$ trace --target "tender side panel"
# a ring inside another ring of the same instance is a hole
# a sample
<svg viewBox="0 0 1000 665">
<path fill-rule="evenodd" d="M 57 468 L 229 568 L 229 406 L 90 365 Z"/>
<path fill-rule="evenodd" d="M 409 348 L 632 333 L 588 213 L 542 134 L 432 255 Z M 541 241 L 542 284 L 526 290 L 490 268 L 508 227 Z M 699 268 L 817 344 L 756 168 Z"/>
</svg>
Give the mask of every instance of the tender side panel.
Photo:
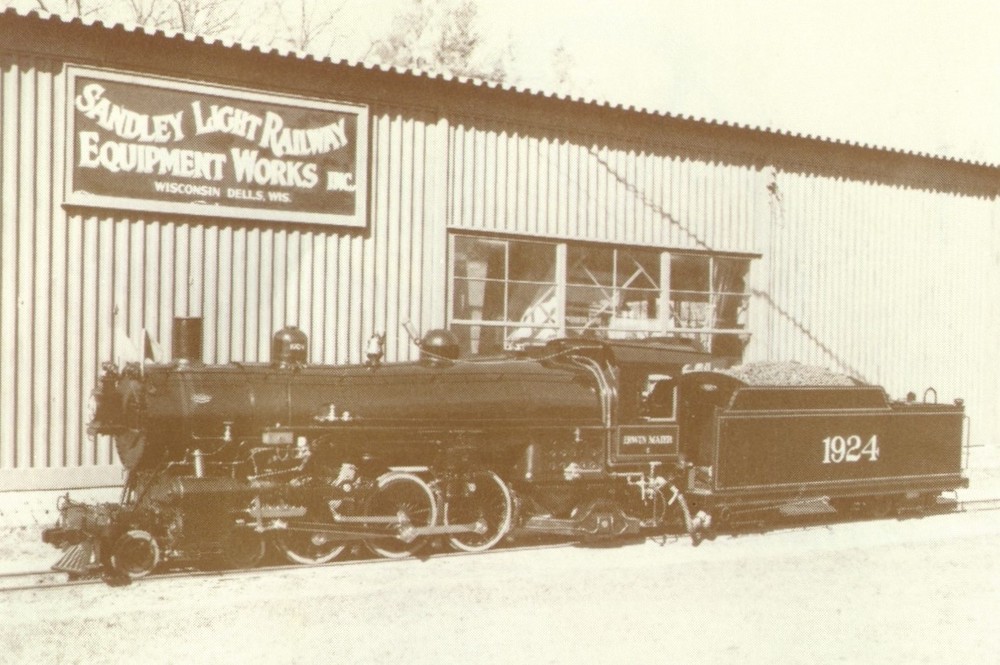
<svg viewBox="0 0 1000 665">
<path fill-rule="evenodd" d="M 946 485 L 958 480 L 961 474 L 963 418 L 960 410 L 925 412 L 899 412 L 844 411 L 772 414 L 757 413 L 723 414 L 718 421 L 718 434 L 714 456 L 714 489 L 719 492 L 750 491 L 796 487 L 842 487 L 889 484 L 906 479 L 939 480 Z"/>
</svg>

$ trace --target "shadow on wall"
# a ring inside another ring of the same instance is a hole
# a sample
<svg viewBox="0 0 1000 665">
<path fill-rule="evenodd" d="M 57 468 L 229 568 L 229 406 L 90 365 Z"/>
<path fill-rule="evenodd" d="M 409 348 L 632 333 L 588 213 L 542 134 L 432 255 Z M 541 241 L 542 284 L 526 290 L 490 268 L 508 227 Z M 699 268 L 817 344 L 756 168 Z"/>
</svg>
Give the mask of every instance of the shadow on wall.
<svg viewBox="0 0 1000 665">
<path fill-rule="evenodd" d="M 780 306 L 769 293 L 756 289 L 752 289 L 750 294 L 767 304 L 770 310 L 781 319 L 791 324 L 793 328 L 799 332 L 843 371 L 853 377 L 867 383 L 871 383 L 860 371 L 849 363 L 820 339 L 801 321 Z"/>
<path fill-rule="evenodd" d="M 701 249 L 708 250 L 712 249 L 708 244 L 668 212 L 647 197 L 648 196 L 625 177 L 616 171 L 607 161 L 602 158 L 596 149 L 591 148 L 590 153 L 594 160 L 610 175 L 647 208 L 671 225 L 676 227 Z"/>
</svg>

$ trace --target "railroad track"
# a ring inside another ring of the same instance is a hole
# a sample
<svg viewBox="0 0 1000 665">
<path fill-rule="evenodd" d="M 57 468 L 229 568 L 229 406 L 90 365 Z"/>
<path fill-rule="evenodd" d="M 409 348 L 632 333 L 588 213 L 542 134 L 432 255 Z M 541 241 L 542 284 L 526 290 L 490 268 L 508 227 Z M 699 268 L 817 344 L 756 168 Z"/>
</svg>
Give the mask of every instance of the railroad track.
<svg viewBox="0 0 1000 665">
<path fill-rule="evenodd" d="M 373 557 L 369 558 L 352 558 L 311 566 L 284 563 L 239 569 L 178 569 L 156 574 L 142 580 L 162 580 L 194 578 L 200 577 L 218 579 L 246 577 L 263 573 L 395 563 L 405 565 L 409 562 L 420 561 L 421 557 L 396 560 Z M 0 594 L 31 590 L 54 589 L 105 584 L 101 576 L 72 580 L 68 574 L 49 570 L 0 574 Z M 855 515 L 838 520 L 824 520 L 800 522 L 790 525 L 779 524 L 768 528 L 738 528 L 721 533 L 741 536 L 770 534 L 793 531 L 806 531 L 835 525 L 861 521 Z M 540 543 L 500 546 L 482 553 L 474 553 L 443 551 L 430 554 L 435 559 L 456 557 L 481 556 L 530 550 L 534 551 L 581 546 L 580 541 L 563 541 L 555 543 Z M 957 501 L 953 504 L 946 504 L 939 509 L 924 512 L 917 515 L 932 517 L 957 513 L 990 511 L 1000 509 L 1000 497 Z M 668 534 L 635 539 L 643 541 L 650 540 L 665 542 L 685 540 L 687 534 Z M 875 520 L 900 519 L 904 516 L 869 518 Z"/>
<path fill-rule="evenodd" d="M 304 571 L 326 568 L 398 563 L 403 565 L 419 561 L 425 557 L 413 557 L 402 559 L 386 559 L 373 556 L 369 558 L 352 558 L 321 564 L 305 566 L 291 563 L 285 563 L 236 569 L 177 569 L 155 574 L 138 581 L 204 577 L 216 579 L 235 578 L 270 572 Z M 100 576 L 71 580 L 68 574 L 49 570 L 0 574 L 0 594 L 19 591 L 84 586 L 107 583 Z M 486 552 L 476 553 L 445 551 L 428 555 L 436 559 L 470 556 L 481 556 L 530 550 L 534 551 L 572 547 L 578 543 L 571 541 L 564 541 L 559 543 L 525 544 L 497 547 Z"/>
</svg>

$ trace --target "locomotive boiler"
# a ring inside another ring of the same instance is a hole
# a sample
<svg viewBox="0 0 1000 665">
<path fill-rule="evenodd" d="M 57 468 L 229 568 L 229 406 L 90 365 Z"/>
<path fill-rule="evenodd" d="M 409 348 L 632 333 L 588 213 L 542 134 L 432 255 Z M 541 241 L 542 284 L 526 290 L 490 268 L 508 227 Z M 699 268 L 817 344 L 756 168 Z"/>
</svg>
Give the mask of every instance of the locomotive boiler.
<svg viewBox="0 0 1000 665">
<path fill-rule="evenodd" d="M 382 557 L 408 557 L 433 540 L 470 553 L 489 549 L 508 537 L 534 533 L 588 539 L 630 536 L 676 528 L 697 538 L 715 522 L 768 515 L 927 505 L 942 491 L 962 486 L 963 405 L 889 401 L 883 389 L 829 373 L 809 374 L 797 366 L 785 376 L 742 370 L 710 371 L 712 357 L 692 341 L 676 337 L 623 342 L 564 338 L 526 352 L 493 357 L 460 358 L 456 341 L 447 331 L 431 331 L 420 342 L 420 361 L 382 364 L 376 351 L 364 365 L 310 366 L 305 334 L 288 327 L 275 335 L 271 363 L 204 365 L 194 351 L 169 364 L 106 366 L 96 391 L 92 432 L 111 436 L 128 475 L 120 503 L 88 505 L 62 500 L 59 523 L 42 537 L 68 551 L 54 568 L 80 575 L 98 569 L 132 577 L 144 576 L 165 560 L 222 557 L 235 566 L 256 565 L 270 546 L 295 563 L 320 564 L 361 546 Z"/>
</svg>

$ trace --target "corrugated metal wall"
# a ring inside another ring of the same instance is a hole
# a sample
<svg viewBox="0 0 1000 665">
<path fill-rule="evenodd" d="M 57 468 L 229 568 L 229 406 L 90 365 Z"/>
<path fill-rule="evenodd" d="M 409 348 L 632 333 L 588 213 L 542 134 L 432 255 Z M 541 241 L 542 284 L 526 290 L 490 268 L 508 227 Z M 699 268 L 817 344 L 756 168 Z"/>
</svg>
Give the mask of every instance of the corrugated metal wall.
<svg viewBox="0 0 1000 665">
<path fill-rule="evenodd" d="M 755 336 L 746 354 L 749 359 L 789 359 L 832 367 L 885 386 L 892 396 L 902 397 L 912 389 L 921 400 L 927 387 L 934 387 L 940 400 L 966 399 L 975 444 L 996 444 L 1000 439 L 1000 421 L 996 413 L 1000 392 L 1000 382 L 993 368 L 1000 366 L 1000 348 L 995 341 L 1000 330 L 1000 310 L 995 303 L 1000 287 L 1000 200 L 801 173 L 771 170 L 773 186 L 768 214 L 758 219 L 762 258 L 755 267 L 750 326 Z"/>
<path fill-rule="evenodd" d="M 388 332 L 387 360 L 410 358 L 414 352 L 400 327 L 408 319 L 420 330 L 445 324 L 448 228 L 694 250 L 761 253 L 752 269 L 749 358 L 794 359 L 838 368 L 886 385 L 894 395 L 933 384 L 942 399 L 967 398 L 977 442 L 1000 441 L 1000 423 L 992 413 L 1000 393 L 995 373 L 1000 314 L 991 301 L 1000 286 L 1000 204 L 994 199 L 878 184 L 869 180 L 819 176 L 783 163 L 770 167 L 728 159 L 721 144 L 717 155 L 693 154 L 674 136 L 617 141 L 577 131 L 468 117 L 444 119 L 408 108 L 371 108 L 369 223 L 366 231 L 64 209 L 65 79 L 61 62 L 0 55 L 0 488 L 53 486 L 114 480 L 114 454 L 107 437 L 86 438 L 87 401 L 102 362 L 115 356 L 119 332 L 135 337 L 145 328 L 168 350 L 173 316 L 203 316 L 207 362 L 266 359 L 272 332 L 289 322 L 301 326 L 312 339 L 311 361 L 325 363 L 357 362 L 371 332 Z"/>
<path fill-rule="evenodd" d="M 990 367 L 1000 366 L 1000 349 L 993 340 L 1000 334 L 1000 309 L 991 303 L 1000 291 L 1000 200 L 879 183 L 874 178 L 827 177 L 814 174 L 808 166 L 733 163 L 723 154 L 692 157 L 667 136 L 609 146 L 604 137 L 555 132 L 467 119 L 454 121 L 451 128 L 451 226 L 461 229 L 694 250 L 761 253 L 752 270 L 750 320 L 752 340 L 746 351 L 746 360 L 789 360 L 822 365 L 884 385 L 893 397 L 934 387 L 940 400 L 966 399 L 973 422 L 973 439 L 980 444 L 1000 441 L 1000 418 L 994 412 L 1000 398 L 1000 381 Z"/>
<path fill-rule="evenodd" d="M 319 363 L 360 362 L 365 340 L 375 331 L 388 333 L 387 360 L 408 358 L 414 352 L 400 325 L 410 319 L 418 329 L 444 324 L 445 198 L 436 194 L 445 172 L 425 165 L 446 164 L 446 134 L 433 118 L 385 109 L 372 109 L 369 226 L 367 232 L 309 226 L 235 222 L 63 208 L 66 83 L 61 63 L 5 57 L 0 61 L 0 184 L 0 331 L 0 489 L 115 481 L 115 457 L 109 437 L 87 438 L 88 401 L 102 362 L 117 357 L 124 337 L 137 339 L 144 328 L 169 352 L 174 316 L 203 316 L 206 362 L 256 361 L 268 358 L 272 333 L 288 323 L 300 326 L 311 338 L 310 360 Z"/>
<path fill-rule="evenodd" d="M 549 132 L 468 120 L 451 124 L 451 224 L 457 228 L 661 247 L 738 252 L 757 252 L 754 230 L 760 207 L 767 204 L 761 173 L 756 168 L 725 163 L 723 159 L 694 159 L 667 145 L 657 146 L 655 140 L 608 146 L 608 137 Z"/>
</svg>

